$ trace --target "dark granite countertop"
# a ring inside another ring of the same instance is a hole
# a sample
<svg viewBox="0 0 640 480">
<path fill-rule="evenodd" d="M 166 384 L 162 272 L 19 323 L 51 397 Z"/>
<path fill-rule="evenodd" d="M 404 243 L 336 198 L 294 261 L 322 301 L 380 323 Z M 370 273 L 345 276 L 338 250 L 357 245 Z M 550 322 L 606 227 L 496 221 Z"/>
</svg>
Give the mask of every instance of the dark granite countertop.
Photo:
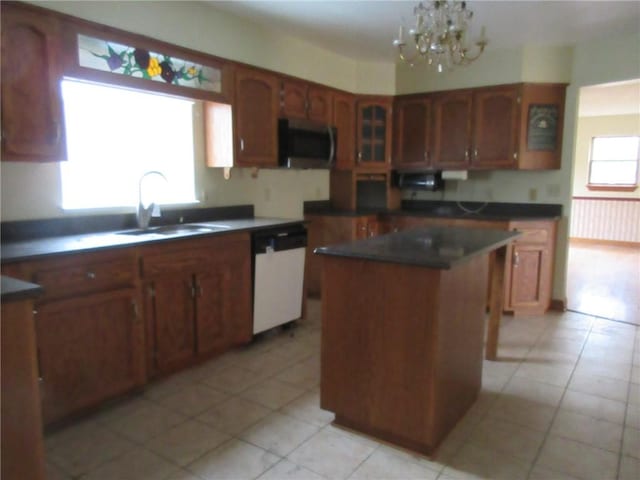
<svg viewBox="0 0 640 480">
<path fill-rule="evenodd" d="M 42 293 L 42 289 L 39 285 L 31 283 L 5 276 L 1 276 L 1 300 L 4 304 L 6 302 L 30 299 L 35 297 Z"/>
<path fill-rule="evenodd" d="M 348 243 L 317 248 L 313 253 L 317 254 L 412 265 L 438 269 L 449 269 L 477 255 L 489 252 L 507 244 L 521 234 L 516 232 L 488 229 L 482 229 L 451 227 L 426 227 L 374 237 L 367 239 Z"/>
<path fill-rule="evenodd" d="M 445 218 L 483 220 L 490 221 L 549 220 L 562 218 L 562 206 L 558 204 L 506 203 L 484 202 L 429 201 L 413 200 L 403 200 L 400 209 L 392 210 L 379 209 L 375 210 L 367 209 L 351 211 L 335 209 L 330 206 L 329 202 L 305 202 L 305 214 L 311 214 L 337 216 L 357 216 L 377 214 L 383 216 L 421 216 L 435 218 Z"/>
<path fill-rule="evenodd" d="M 199 236 L 221 235 L 233 232 L 261 230 L 276 227 L 281 227 L 299 224 L 305 220 L 270 218 L 244 218 L 231 220 L 217 220 L 209 222 L 199 222 L 192 224 L 181 224 L 185 226 L 191 225 L 205 228 L 190 230 L 179 230 L 174 233 L 160 233 L 151 229 L 148 233 L 138 234 L 136 230 L 110 231 L 40 238 L 3 243 L 1 250 L 1 257 L 2 263 L 8 263 L 55 255 L 93 251 L 112 248 L 133 246 L 147 243 L 168 241 Z"/>
</svg>

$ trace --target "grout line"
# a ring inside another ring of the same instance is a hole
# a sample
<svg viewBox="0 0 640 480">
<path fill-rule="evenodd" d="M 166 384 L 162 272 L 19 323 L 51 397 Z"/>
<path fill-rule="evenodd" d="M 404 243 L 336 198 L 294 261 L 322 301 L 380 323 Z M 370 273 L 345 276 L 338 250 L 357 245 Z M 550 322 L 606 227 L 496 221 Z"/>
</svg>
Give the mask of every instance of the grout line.
<svg viewBox="0 0 640 480">
<path fill-rule="evenodd" d="M 580 352 L 574 364 L 570 375 L 565 385 L 561 396 L 548 427 L 547 428 L 543 439 L 534 457 L 526 477 L 529 480 L 540 457 L 543 448 L 549 438 L 553 425 L 561 408 L 561 405 L 565 396 L 583 353 L 588 339 L 592 332 L 594 323 L 592 315 L 586 315 L 592 317 L 592 319 L 588 333 L 584 338 Z M 579 312 L 573 312 L 583 315 L 585 315 Z"/>
<path fill-rule="evenodd" d="M 582 312 L 577 310 L 567 308 L 566 311 L 596 318 L 597 319 L 606 320 L 618 323 L 620 323 L 636 327 L 640 326 L 640 324 L 636 323 L 603 316 L 586 312 Z"/>
</svg>

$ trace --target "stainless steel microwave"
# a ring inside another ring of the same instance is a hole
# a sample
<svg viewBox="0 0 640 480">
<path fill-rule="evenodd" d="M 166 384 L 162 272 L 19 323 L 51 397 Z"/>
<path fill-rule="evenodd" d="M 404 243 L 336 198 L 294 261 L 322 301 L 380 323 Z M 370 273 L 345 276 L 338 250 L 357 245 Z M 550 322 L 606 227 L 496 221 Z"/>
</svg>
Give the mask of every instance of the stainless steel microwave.
<svg viewBox="0 0 640 480">
<path fill-rule="evenodd" d="M 335 127 L 307 120 L 295 119 L 279 119 L 278 128 L 279 166 L 287 168 L 312 168 L 316 169 L 331 168 L 335 159 L 337 136 Z"/>
</svg>

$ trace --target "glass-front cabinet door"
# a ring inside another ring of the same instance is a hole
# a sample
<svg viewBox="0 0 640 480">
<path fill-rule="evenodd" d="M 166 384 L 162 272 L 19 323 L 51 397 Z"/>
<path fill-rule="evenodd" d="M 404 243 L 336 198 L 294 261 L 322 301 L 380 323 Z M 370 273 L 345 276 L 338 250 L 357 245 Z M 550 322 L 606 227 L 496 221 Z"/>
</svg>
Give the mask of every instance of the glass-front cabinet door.
<svg viewBox="0 0 640 480">
<path fill-rule="evenodd" d="M 357 165 L 364 167 L 372 167 L 385 168 L 390 164 L 391 144 L 391 102 L 386 100 L 367 101 L 367 100 L 358 102 L 358 142 Z"/>
</svg>

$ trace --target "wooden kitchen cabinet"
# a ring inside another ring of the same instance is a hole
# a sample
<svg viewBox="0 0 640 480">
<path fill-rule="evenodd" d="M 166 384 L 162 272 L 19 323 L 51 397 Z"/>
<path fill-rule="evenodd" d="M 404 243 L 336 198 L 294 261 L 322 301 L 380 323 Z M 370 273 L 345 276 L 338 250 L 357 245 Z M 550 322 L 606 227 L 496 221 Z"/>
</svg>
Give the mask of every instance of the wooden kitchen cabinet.
<svg viewBox="0 0 640 480">
<path fill-rule="evenodd" d="M 394 152 L 392 164 L 394 169 L 402 170 L 413 169 L 426 169 L 431 167 L 432 160 L 431 155 L 431 125 L 432 109 L 430 96 L 402 98 L 397 100 L 394 106 L 394 135 L 393 146 Z"/>
<path fill-rule="evenodd" d="M 330 90 L 301 82 L 289 80 L 283 80 L 281 87 L 281 105 L 280 114 L 282 117 L 308 119 L 329 125 L 332 117 L 332 111 L 331 94 Z"/>
<path fill-rule="evenodd" d="M 66 160 L 66 152 L 60 83 L 61 77 L 60 26 L 57 18 L 53 15 L 33 11 L 14 3 L 2 2 L 1 9 L 2 52 L 1 57 L 2 154 L 2 161 L 30 161 L 41 162 Z"/>
<path fill-rule="evenodd" d="M 560 168 L 565 94 L 566 84 L 513 84 L 433 93 L 433 136 L 432 143 L 433 159 L 432 166 L 437 169 L 511 169 L 534 170 Z M 407 141 L 401 138 L 400 152 Z"/>
<path fill-rule="evenodd" d="M 236 166 L 277 167 L 278 163 L 277 123 L 279 108 L 279 83 L 277 75 L 249 68 L 237 68 L 235 78 L 235 133 L 234 138 L 235 162 Z"/>
<path fill-rule="evenodd" d="M 378 97 L 372 98 L 364 97 L 357 100 L 357 168 L 389 169 L 391 157 L 392 122 L 392 97 Z"/>
<path fill-rule="evenodd" d="M 505 86 L 503 87 L 476 89 L 473 95 L 474 112 L 471 164 L 473 169 L 513 167 L 517 162 L 519 108 L 521 100 L 519 86 Z"/>
<path fill-rule="evenodd" d="M 142 254 L 142 269 L 146 295 L 145 312 L 148 336 L 148 367 L 151 375 L 160 375 L 181 369 L 201 359 L 249 341 L 252 335 L 251 310 L 251 277 L 250 244 L 248 234 L 234 234 L 214 238 L 194 239 L 173 242 L 169 245 L 156 245 L 147 247 Z"/>
<path fill-rule="evenodd" d="M 138 294 L 136 289 L 122 289 L 47 303 L 37 307 L 36 328 L 40 368 L 43 416 L 45 425 L 114 397 L 144 383 L 144 327 L 138 305 Z"/>
<path fill-rule="evenodd" d="M 135 251 L 128 249 L 113 250 L 64 256 L 26 263 L 19 268 L 27 279 L 41 285 L 45 291 L 35 304 L 35 322 L 41 386 L 43 420 L 46 425 L 63 419 L 144 384 L 146 380 L 144 356 L 144 328 L 137 284 Z"/>
<path fill-rule="evenodd" d="M 468 169 L 470 162 L 471 137 L 473 112 L 472 111 L 472 92 L 467 90 L 439 93 L 435 95 L 433 101 L 433 167 L 437 169 Z"/>
<path fill-rule="evenodd" d="M 461 218 L 450 218 L 403 215 L 388 215 L 380 221 L 381 233 L 390 233 L 413 228 L 443 226 L 474 228 L 486 228 L 523 231 L 523 236 L 516 239 L 507 249 L 507 256 L 505 270 L 504 310 L 518 314 L 542 314 L 550 308 L 553 279 L 553 265 L 555 250 L 557 220 L 506 221 L 491 221 Z"/>
<path fill-rule="evenodd" d="M 557 225 L 556 221 L 523 221 L 519 222 L 511 222 L 509 228 L 523 233 L 522 237 L 517 238 L 509 248 L 505 277 L 505 309 L 516 313 L 529 314 L 543 314 L 549 308 L 551 301 L 553 273 L 553 261 L 555 254 L 555 241 Z"/>
<path fill-rule="evenodd" d="M 333 93 L 333 120 L 332 124 L 336 127 L 337 136 L 336 153 L 335 169 L 340 170 L 349 170 L 354 169 L 356 153 L 355 139 L 356 125 L 355 96 L 344 93 Z"/>
<path fill-rule="evenodd" d="M 307 230 L 308 234 L 305 267 L 305 283 L 308 295 L 312 297 L 319 297 L 321 293 L 321 261 L 318 255 L 313 254 L 314 249 L 323 246 L 348 242 L 375 236 L 379 234 L 379 223 L 376 215 L 338 215 L 306 214 L 305 219 L 308 223 Z"/>
</svg>

